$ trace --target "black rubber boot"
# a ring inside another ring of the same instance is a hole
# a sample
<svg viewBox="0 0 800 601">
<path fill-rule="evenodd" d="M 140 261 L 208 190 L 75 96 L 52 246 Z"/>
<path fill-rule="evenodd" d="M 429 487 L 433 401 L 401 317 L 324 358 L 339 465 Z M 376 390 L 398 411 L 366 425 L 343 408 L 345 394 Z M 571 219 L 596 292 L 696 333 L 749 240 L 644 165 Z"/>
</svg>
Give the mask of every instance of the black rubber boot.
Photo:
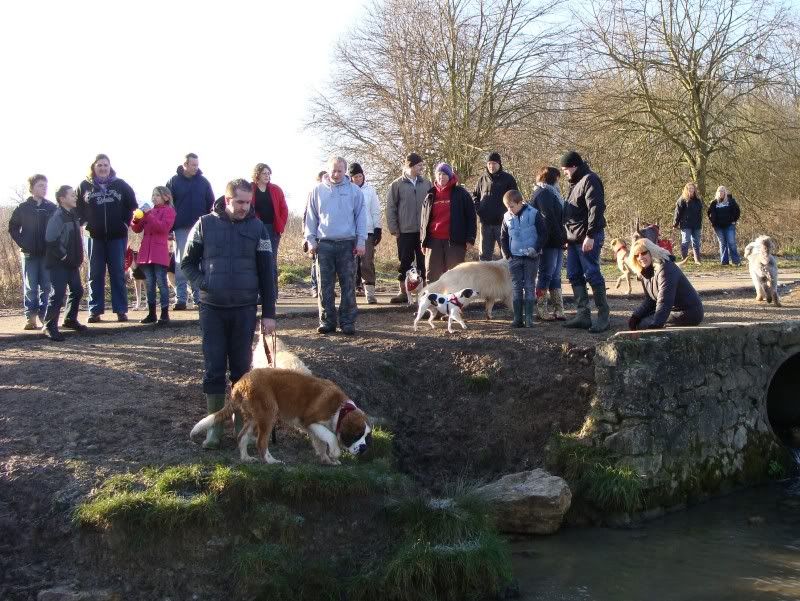
<svg viewBox="0 0 800 601">
<path fill-rule="evenodd" d="M 140 323 L 145 324 L 151 324 L 157 322 L 156 311 L 156 307 L 155 303 L 148 303 L 148 314 L 145 318 L 140 321 Z"/>
<path fill-rule="evenodd" d="M 565 322 L 562 326 L 567 328 L 588 329 L 592 326 L 591 313 L 588 304 L 588 292 L 585 284 L 573 284 L 573 293 L 576 303 L 577 310 L 575 317 Z"/>
<path fill-rule="evenodd" d="M 524 300 L 525 326 L 529 328 L 534 327 L 535 324 L 534 319 L 534 300 Z"/>
<path fill-rule="evenodd" d="M 597 317 L 588 331 L 591 333 L 599 333 L 607 331 L 610 326 L 610 309 L 608 304 L 605 284 L 597 286 L 592 286 L 594 301 L 597 311 Z"/>
<path fill-rule="evenodd" d="M 511 323 L 511 328 L 520 328 L 524 327 L 523 314 L 523 300 L 513 300 L 512 304 L 513 306 L 513 319 Z"/>
<path fill-rule="evenodd" d="M 161 310 L 160 316 L 158 320 L 157 325 L 169 325 L 170 321 L 169 312 L 169 307 L 162 307 Z"/>
</svg>

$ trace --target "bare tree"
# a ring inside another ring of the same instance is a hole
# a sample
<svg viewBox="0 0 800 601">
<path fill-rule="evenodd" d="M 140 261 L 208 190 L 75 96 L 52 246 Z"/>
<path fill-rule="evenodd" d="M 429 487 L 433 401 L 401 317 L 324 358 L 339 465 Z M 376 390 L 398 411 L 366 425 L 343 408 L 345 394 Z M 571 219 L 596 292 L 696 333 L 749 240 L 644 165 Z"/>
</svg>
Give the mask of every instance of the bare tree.
<svg viewBox="0 0 800 601">
<path fill-rule="evenodd" d="M 743 134 L 757 134 L 786 128 L 785 115 L 771 112 L 770 94 L 784 85 L 786 63 L 780 51 L 787 15 L 781 7 L 774 8 L 765 0 L 600 0 L 592 3 L 588 11 L 578 16 L 581 23 L 581 59 L 577 60 L 578 98 L 592 123 L 622 138 L 648 136 L 653 143 L 665 142 L 675 149 L 679 162 L 687 167 L 701 194 L 705 194 L 710 163 L 715 154 L 731 149 Z"/>
<path fill-rule="evenodd" d="M 385 180 L 395 172 L 401 156 L 412 150 L 420 152 L 431 167 L 435 160 L 449 160 L 464 179 L 474 174 L 480 155 L 508 130 L 517 127 L 546 104 L 536 101 L 543 88 L 529 85 L 534 79 L 546 76 L 558 47 L 559 29 L 543 25 L 556 3 L 550 0 L 535 5 L 525 0 L 378 0 L 371 5 L 355 27 L 336 45 L 336 74 L 325 91 L 313 100 L 308 126 L 324 134 L 329 145 L 368 162 Z"/>
</svg>

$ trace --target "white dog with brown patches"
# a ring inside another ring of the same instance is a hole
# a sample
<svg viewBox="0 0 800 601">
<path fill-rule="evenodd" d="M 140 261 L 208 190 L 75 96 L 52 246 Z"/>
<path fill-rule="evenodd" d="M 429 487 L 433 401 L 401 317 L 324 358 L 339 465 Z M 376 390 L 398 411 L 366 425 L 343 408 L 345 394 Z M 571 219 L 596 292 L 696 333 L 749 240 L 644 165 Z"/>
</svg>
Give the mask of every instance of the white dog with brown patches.
<svg viewBox="0 0 800 601">
<path fill-rule="evenodd" d="M 258 457 L 267 463 L 282 463 L 269 453 L 269 443 L 271 432 L 278 418 L 308 434 L 315 452 L 323 464 L 336 465 L 340 463 L 341 449 L 346 448 L 353 456 L 364 452 L 371 441 L 371 429 L 366 416 L 344 392 L 331 381 L 284 369 L 269 368 L 251 370 L 233 385 L 230 396 L 223 409 L 200 420 L 193 428 L 190 435 L 192 437 L 205 431 L 212 426 L 229 420 L 236 411 L 242 418 L 244 424 L 237 438 L 241 461 L 255 461 L 248 453 L 247 445 L 251 435 L 255 435 Z"/>
</svg>

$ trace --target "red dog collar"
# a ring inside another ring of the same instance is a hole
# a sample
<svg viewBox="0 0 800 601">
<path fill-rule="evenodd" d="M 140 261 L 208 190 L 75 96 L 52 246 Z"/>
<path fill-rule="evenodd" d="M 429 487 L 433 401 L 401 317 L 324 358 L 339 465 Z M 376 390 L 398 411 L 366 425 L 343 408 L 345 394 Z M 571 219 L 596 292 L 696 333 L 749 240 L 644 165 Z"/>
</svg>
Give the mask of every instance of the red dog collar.
<svg viewBox="0 0 800 601">
<path fill-rule="evenodd" d="M 456 306 L 460 309 L 463 309 L 463 305 L 458 299 L 458 298 L 455 294 L 451 294 L 449 298 L 447 299 L 448 303 L 452 304 Z"/>
<path fill-rule="evenodd" d="M 415 280 L 410 280 L 406 283 L 406 287 L 408 291 L 412 291 L 412 292 L 419 286 L 421 279 L 417 279 Z"/>
<path fill-rule="evenodd" d="M 353 401 L 349 399 L 343 402 L 339 410 L 338 415 L 335 431 L 338 434 L 341 428 L 341 424 L 344 418 L 351 412 L 357 409 L 357 407 Z"/>
</svg>

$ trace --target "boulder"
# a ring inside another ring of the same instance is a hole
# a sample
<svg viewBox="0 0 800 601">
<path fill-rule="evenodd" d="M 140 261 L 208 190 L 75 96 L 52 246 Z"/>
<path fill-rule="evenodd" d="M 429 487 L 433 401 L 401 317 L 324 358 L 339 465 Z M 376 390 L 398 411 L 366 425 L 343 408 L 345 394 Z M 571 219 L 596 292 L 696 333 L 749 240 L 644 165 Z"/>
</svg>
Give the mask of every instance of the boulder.
<svg viewBox="0 0 800 601">
<path fill-rule="evenodd" d="M 558 530 L 571 503 L 571 492 L 565 480 L 540 469 L 536 469 L 507 475 L 496 481 L 479 488 L 476 492 L 494 506 L 498 529 L 502 532 L 532 534 L 551 534 Z"/>
</svg>

